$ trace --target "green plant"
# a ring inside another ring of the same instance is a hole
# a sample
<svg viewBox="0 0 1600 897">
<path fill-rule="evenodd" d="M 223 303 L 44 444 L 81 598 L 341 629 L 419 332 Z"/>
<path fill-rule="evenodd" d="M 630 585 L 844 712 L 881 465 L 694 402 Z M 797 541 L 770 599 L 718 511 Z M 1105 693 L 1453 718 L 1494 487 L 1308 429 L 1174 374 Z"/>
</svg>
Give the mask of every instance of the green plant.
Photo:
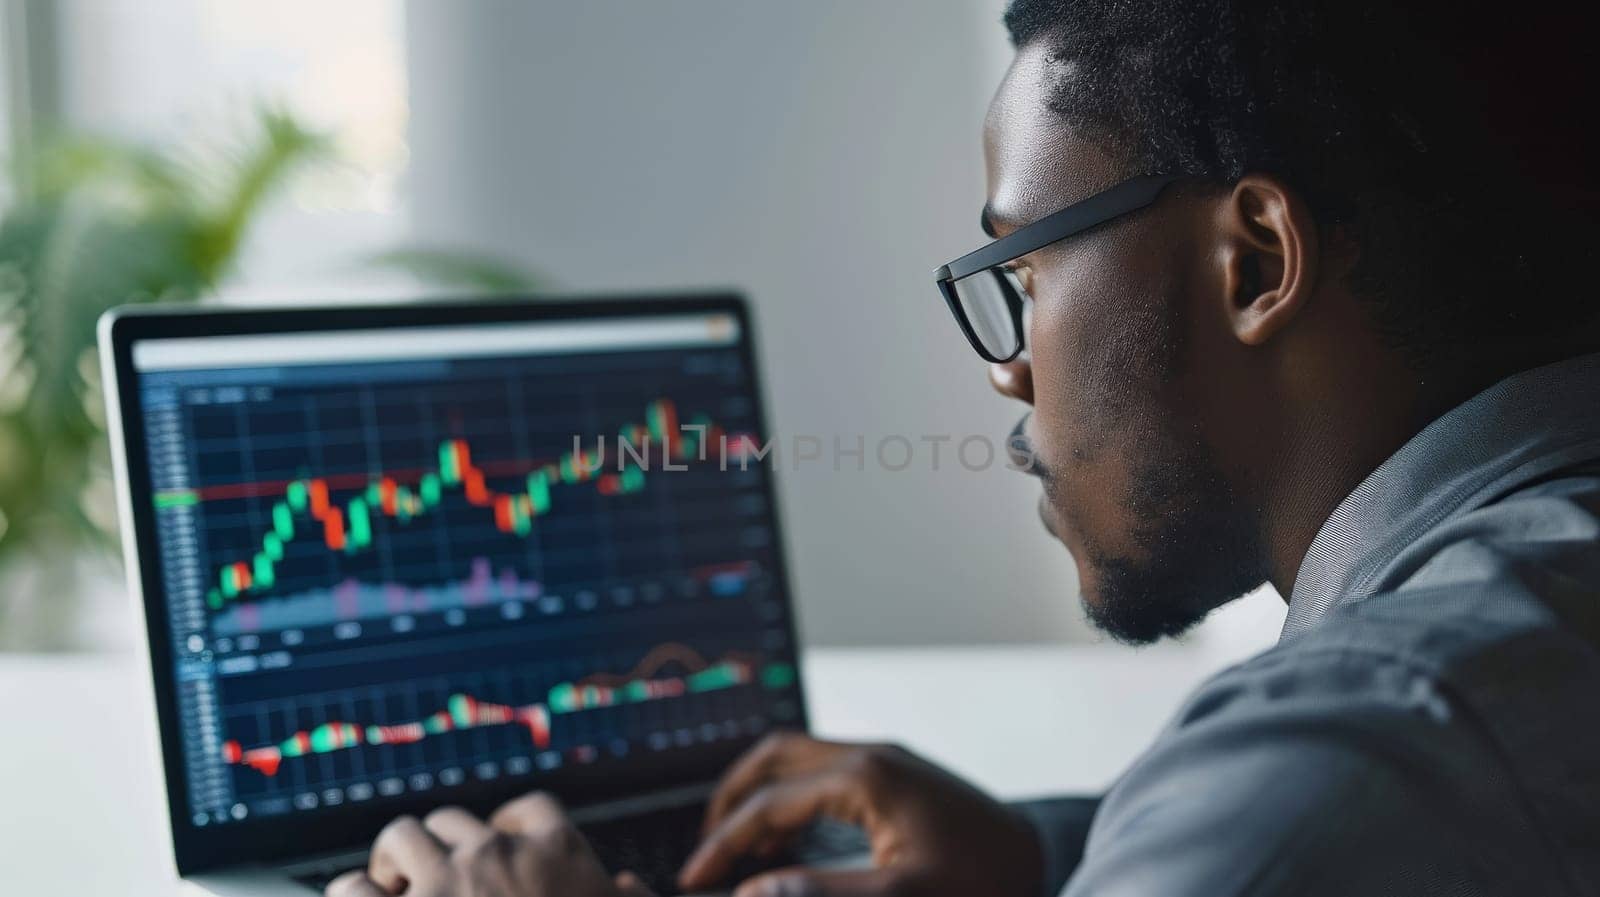
<svg viewBox="0 0 1600 897">
<path fill-rule="evenodd" d="M 297 167 L 330 154 L 330 142 L 282 112 L 266 109 L 257 116 L 254 132 L 236 144 L 204 150 L 164 150 L 85 136 L 55 139 L 12 163 L 12 203 L 0 217 L 0 644 L 26 642 L 32 647 L 59 646 L 72 610 L 72 570 L 89 559 L 113 557 L 115 514 L 108 475 L 93 327 L 102 311 L 123 303 L 195 301 L 215 291 L 229 276 L 252 220 Z M 411 248 L 386 254 L 375 261 L 431 280 L 500 291 L 528 287 L 528 280 L 515 270 L 468 255 Z M 26 588 L 6 588 L 2 579 L 25 558 L 36 576 Z"/>
<path fill-rule="evenodd" d="M 262 111 L 257 133 L 241 145 L 202 153 L 162 152 L 136 145 L 89 137 L 57 137 L 11 163 L 12 204 L 0 220 L 0 573 L 20 559 L 71 558 L 86 548 L 110 545 L 114 512 L 104 488 L 104 456 L 97 368 L 93 353 L 95 320 L 105 309 L 126 302 L 191 301 L 215 289 L 229 272 L 252 219 L 293 168 L 327 152 L 328 142 L 281 112 Z M 0 596 L 0 626 L 30 596 Z M 32 600 L 67 601 L 61 594 L 32 596 Z"/>
</svg>

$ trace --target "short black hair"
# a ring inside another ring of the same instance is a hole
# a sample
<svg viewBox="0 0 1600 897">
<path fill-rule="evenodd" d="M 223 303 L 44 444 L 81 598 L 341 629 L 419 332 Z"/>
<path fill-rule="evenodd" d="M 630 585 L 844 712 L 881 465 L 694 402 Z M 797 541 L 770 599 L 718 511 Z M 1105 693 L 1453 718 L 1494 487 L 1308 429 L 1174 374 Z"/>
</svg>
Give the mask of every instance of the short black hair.
<svg viewBox="0 0 1600 897">
<path fill-rule="evenodd" d="M 1347 235 L 1359 252 L 1349 287 L 1367 302 L 1379 333 L 1424 369 L 1441 358 L 1533 355 L 1595 321 L 1600 302 L 1593 289 L 1600 159 L 1592 118 L 1596 94 L 1593 14 L 1551 4 L 1501 5 L 1491 16 L 1468 4 L 1421 0 L 1287 0 L 1013 0 L 1004 18 L 1016 46 L 1048 40 L 1053 78 L 1050 102 L 1069 126 L 1113 145 L 1131 173 L 1179 172 L 1225 184 L 1253 171 L 1278 175 L 1306 199 L 1322 227 Z"/>
</svg>

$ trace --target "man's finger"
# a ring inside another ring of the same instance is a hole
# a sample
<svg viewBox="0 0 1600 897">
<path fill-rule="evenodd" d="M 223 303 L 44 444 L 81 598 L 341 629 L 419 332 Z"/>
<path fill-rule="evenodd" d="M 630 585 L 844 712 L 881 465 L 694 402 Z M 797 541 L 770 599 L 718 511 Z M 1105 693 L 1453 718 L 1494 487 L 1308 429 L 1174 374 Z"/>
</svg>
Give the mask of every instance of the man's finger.
<svg viewBox="0 0 1600 897">
<path fill-rule="evenodd" d="M 824 814 L 847 819 L 857 818 L 861 796 L 855 782 L 842 773 L 828 772 L 777 783 L 760 789 L 733 811 L 703 842 L 686 863 L 680 875 L 680 883 L 687 891 L 707 887 L 722 881 L 738 859 L 760 851 L 775 842 L 786 839 Z"/>
<path fill-rule="evenodd" d="M 813 739 L 797 733 L 778 733 L 768 736 L 738 760 L 723 777 L 709 803 L 702 831 L 707 835 L 756 790 L 777 778 L 812 773 L 833 761 L 847 746 Z"/>
<path fill-rule="evenodd" d="M 437 877 L 437 872 L 445 863 L 445 848 L 422 825 L 415 817 L 401 816 L 382 829 L 374 843 L 367 874 L 380 888 L 392 894 L 403 892 L 410 884 L 429 881 Z"/>
<path fill-rule="evenodd" d="M 654 892 L 650 890 L 638 876 L 631 872 L 625 871 L 618 874 L 613 881 L 623 897 L 656 897 Z"/>
<path fill-rule="evenodd" d="M 424 828 L 450 850 L 468 850 L 495 836 L 495 832 L 484 822 L 462 808 L 450 806 L 433 810 L 423 821 Z"/>
<path fill-rule="evenodd" d="M 344 873 L 329 883 L 325 890 L 325 897 L 390 897 L 390 895 L 371 880 L 365 871 L 357 869 Z"/>
<path fill-rule="evenodd" d="M 504 804 L 490 818 L 490 824 L 493 828 L 506 833 L 542 840 L 562 834 L 572 828 L 559 802 L 544 792 L 534 792 Z"/>
<path fill-rule="evenodd" d="M 878 897 L 883 894 L 910 895 L 922 892 L 910 884 L 901 870 L 886 868 L 858 870 L 821 870 L 796 867 L 762 874 L 747 880 L 735 890 L 733 897 Z"/>
</svg>

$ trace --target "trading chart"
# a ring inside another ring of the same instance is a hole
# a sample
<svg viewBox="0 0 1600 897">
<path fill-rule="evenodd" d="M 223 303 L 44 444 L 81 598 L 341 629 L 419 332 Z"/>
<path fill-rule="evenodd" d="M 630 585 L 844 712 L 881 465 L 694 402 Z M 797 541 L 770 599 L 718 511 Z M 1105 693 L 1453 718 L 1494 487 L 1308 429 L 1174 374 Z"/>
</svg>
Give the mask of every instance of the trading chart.
<svg viewBox="0 0 1600 897">
<path fill-rule="evenodd" d="M 195 823 L 215 824 L 408 793 L 746 736 L 795 716 L 794 678 L 749 376 L 736 345 L 491 356 L 471 353 L 391 360 L 333 360 L 144 371 L 140 384 Z"/>
</svg>

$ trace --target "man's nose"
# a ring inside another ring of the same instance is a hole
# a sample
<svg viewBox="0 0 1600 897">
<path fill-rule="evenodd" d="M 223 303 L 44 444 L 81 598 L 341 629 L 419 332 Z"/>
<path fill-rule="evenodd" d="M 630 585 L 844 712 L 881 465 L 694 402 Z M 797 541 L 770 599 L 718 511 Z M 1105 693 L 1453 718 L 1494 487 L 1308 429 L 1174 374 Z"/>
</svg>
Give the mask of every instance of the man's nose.
<svg viewBox="0 0 1600 897">
<path fill-rule="evenodd" d="M 989 377 L 992 385 L 1001 394 L 1023 402 L 1031 406 L 1034 400 L 1031 364 L 1025 354 L 1009 362 L 998 364 L 991 364 L 989 368 Z"/>
</svg>

